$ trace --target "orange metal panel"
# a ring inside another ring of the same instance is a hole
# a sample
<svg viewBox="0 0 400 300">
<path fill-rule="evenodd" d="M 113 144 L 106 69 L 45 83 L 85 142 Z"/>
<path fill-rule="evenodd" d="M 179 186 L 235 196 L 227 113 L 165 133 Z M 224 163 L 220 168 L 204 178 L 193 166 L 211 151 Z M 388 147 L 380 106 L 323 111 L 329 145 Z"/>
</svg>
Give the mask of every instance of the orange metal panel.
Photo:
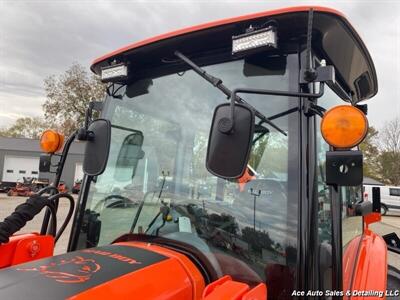
<svg viewBox="0 0 400 300">
<path fill-rule="evenodd" d="M 0 268 L 2 268 L 38 259 L 48 257 L 53 255 L 54 245 L 54 238 L 49 235 L 42 236 L 37 233 L 31 233 L 27 234 L 15 235 L 10 238 L 9 242 L 0 246 Z"/>
<path fill-rule="evenodd" d="M 258 285 L 247 293 L 246 293 L 242 299 L 243 300 L 256 300 L 260 299 L 266 300 L 267 298 L 267 288 L 265 284 L 261 283 Z"/>
<path fill-rule="evenodd" d="M 205 290 L 203 296 L 203 300 L 240 300 L 249 289 L 248 285 L 244 283 L 233 281 L 230 276 L 225 276 L 210 284 Z"/>
<path fill-rule="evenodd" d="M 380 293 L 384 297 L 387 285 L 387 247 L 385 242 L 382 237 L 378 235 L 366 228 L 365 229 L 359 246 L 358 257 L 354 257 L 354 255 L 350 255 L 348 256 L 351 257 L 356 258 L 356 262 L 354 270 L 353 281 L 351 285 L 351 291 L 361 291 L 373 293 Z M 377 295 L 352 295 L 350 299 L 383 299 Z M 348 281 L 344 282 L 344 286 L 348 285 Z M 354 254 L 355 247 L 350 251 Z"/>
<path fill-rule="evenodd" d="M 364 217 L 364 223 L 366 228 L 368 228 L 368 225 L 373 223 L 380 222 L 381 220 L 381 213 L 373 212 L 371 213 L 370 213 L 365 216 Z"/>
<path fill-rule="evenodd" d="M 86 299 L 90 300 L 95 299 L 99 300 L 104 299 L 139 299 L 144 300 L 148 299 L 157 300 L 186 300 L 193 299 L 193 292 L 192 283 L 185 270 L 177 259 L 171 258 L 125 275 L 89 289 L 69 298 L 69 299 L 78 300 Z"/>
<path fill-rule="evenodd" d="M 357 262 L 357 257 L 361 236 L 359 236 L 350 241 L 343 254 L 342 266 L 343 282 L 343 290 L 346 291 L 351 290 L 351 282 L 355 263 Z"/>
<path fill-rule="evenodd" d="M 203 293 L 203 300 L 263 300 L 267 299 L 267 289 L 265 284 L 261 283 L 252 289 L 250 289 L 249 285 L 237 281 L 233 281 L 229 275 L 226 275 L 215 281 L 209 284 L 205 289 Z"/>
<path fill-rule="evenodd" d="M 124 242 L 122 243 L 116 243 L 118 244 L 137 247 L 156 252 L 163 255 L 176 259 L 179 262 L 186 272 L 192 284 L 193 288 L 193 299 L 201 299 L 202 294 L 205 287 L 205 283 L 202 275 L 195 265 L 184 255 L 169 249 L 159 246 L 147 243 L 139 242 Z"/>
</svg>

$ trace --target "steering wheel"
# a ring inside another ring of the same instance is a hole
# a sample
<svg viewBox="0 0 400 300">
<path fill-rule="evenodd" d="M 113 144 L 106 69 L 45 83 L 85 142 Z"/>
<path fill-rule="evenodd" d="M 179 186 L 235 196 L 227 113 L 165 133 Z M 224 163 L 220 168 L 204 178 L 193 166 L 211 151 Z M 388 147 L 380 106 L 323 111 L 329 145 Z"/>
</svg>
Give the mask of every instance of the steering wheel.
<svg viewBox="0 0 400 300">
<path fill-rule="evenodd" d="M 93 211 L 97 211 L 102 210 L 106 208 L 124 208 L 133 207 L 137 205 L 137 203 L 126 197 L 120 195 L 114 194 L 108 196 L 101 200 L 97 203 Z M 116 199 L 117 200 L 112 202 L 108 204 L 106 203 L 112 199 Z"/>
</svg>

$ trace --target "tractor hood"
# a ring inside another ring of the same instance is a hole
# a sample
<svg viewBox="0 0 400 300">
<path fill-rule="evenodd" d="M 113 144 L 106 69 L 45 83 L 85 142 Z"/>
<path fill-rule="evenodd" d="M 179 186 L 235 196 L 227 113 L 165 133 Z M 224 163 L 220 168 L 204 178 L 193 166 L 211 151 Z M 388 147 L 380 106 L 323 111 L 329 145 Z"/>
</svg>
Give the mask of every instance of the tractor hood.
<svg viewBox="0 0 400 300">
<path fill-rule="evenodd" d="M 88 299 L 127 299 L 135 295 L 135 299 L 192 299 L 204 289 L 204 282 L 201 275 L 190 261 L 182 255 L 161 247 L 142 243 L 122 243 L 112 245 L 82 250 L 18 265 L 4 269 L 0 271 L 0 299 Z"/>
</svg>

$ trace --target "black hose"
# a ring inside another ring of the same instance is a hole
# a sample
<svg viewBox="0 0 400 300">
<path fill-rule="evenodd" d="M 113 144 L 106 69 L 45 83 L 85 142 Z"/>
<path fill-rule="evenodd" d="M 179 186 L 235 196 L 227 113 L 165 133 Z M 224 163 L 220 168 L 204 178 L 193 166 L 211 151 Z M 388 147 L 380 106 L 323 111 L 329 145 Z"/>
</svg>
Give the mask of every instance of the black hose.
<svg viewBox="0 0 400 300">
<path fill-rule="evenodd" d="M 58 189 L 56 187 L 52 186 L 48 186 L 46 187 L 45 187 L 38 191 L 36 194 L 41 196 L 42 195 L 45 193 L 50 193 L 48 192 L 53 191 L 57 193 L 58 193 Z"/>
<path fill-rule="evenodd" d="M 49 210 L 52 217 L 51 221 L 52 227 L 50 234 L 51 235 L 54 237 L 56 236 L 57 221 L 56 214 L 56 209 L 53 203 L 51 202 L 50 202 L 45 206 L 50 209 Z"/>
<path fill-rule="evenodd" d="M 75 206 L 74 198 L 69 194 L 67 193 L 60 193 L 47 198 L 50 200 L 49 201 L 53 202 L 60 199 L 61 198 L 66 198 L 70 201 L 70 205 L 68 213 L 63 223 L 57 233 L 54 234 L 55 238 L 55 243 L 56 243 L 66 228 L 73 214 Z"/>
<path fill-rule="evenodd" d="M 50 234 L 55 238 L 55 243 L 57 241 L 65 230 L 74 212 L 75 204 L 73 197 L 69 194 L 65 193 L 61 193 L 48 197 L 42 196 L 40 195 L 52 189 L 52 186 L 41 190 L 38 194 L 35 194 L 28 198 L 26 202 L 17 206 L 12 214 L 4 219 L 4 221 L 0 223 L 0 244 L 9 242 L 9 238 L 15 233 L 25 226 L 27 222 L 33 219 L 44 207 L 48 207 L 51 215 L 51 230 Z M 57 232 L 57 221 L 55 203 L 61 198 L 67 198 L 70 202 L 69 210 L 65 220 L 59 230 Z"/>
<path fill-rule="evenodd" d="M 47 197 L 39 196 L 41 195 L 34 194 L 24 203 L 17 206 L 14 212 L 9 216 L 5 218 L 3 222 L 0 222 L 0 243 L 7 243 L 10 237 L 16 232 L 23 228 L 28 221 L 32 220 L 34 216 L 38 214 L 45 206 L 48 207 L 53 218 L 52 224 L 56 229 L 56 221 L 55 208 L 53 204 L 49 201 Z M 51 233 L 55 236 L 55 232 Z"/>
</svg>

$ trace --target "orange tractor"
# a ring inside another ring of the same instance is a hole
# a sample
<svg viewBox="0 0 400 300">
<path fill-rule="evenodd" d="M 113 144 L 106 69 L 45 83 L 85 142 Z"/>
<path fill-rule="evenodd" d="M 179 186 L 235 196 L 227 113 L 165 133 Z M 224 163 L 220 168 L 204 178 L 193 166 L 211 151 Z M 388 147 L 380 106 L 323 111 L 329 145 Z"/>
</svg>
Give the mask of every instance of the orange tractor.
<svg viewBox="0 0 400 300">
<path fill-rule="evenodd" d="M 7 193 L 8 196 L 21 196 L 26 197 L 30 196 L 36 191 L 37 191 L 36 187 L 34 183 L 35 178 L 31 177 L 27 178 L 28 177 L 23 177 L 23 182 L 20 181 L 16 182 L 15 187 L 10 188 Z"/>
<path fill-rule="evenodd" d="M 107 54 L 94 61 L 91 68 L 107 85 L 107 94 L 103 101 L 91 102 L 87 110 L 85 124 L 65 141 L 58 165 L 55 182 L 32 196 L 0 224 L 0 299 L 291 299 L 323 299 L 398 296 L 399 284 L 398 269 L 388 268 L 387 251 L 400 252 L 400 241 L 395 234 L 382 237 L 370 230 L 369 225 L 380 220 L 380 192 L 375 188 L 372 202 L 362 202 L 363 156 L 358 147 L 367 134 L 367 105 L 359 102 L 373 97 L 378 91 L 376 72 L 371 58 L 359 35 L 340 12 L 322 7 L 293 7 L 238 17 L 192 27 L 145 40 Z M 83 170 L 85 174 L 76 207 L 72 195 L 56 190 L 70 146 L 74 139 L 86 142 Z M 42 149 L 48 154 L 41 156 L 41 167 L 62 147 L 62 138 L 54 131 L 46 131 L 41 140 Z M 14 235 L 45 206 L 46 212 L 40 233 Z M 67 253 L 53 256 L 53 246 L 73 217 Z M 70 201 L 70 209 L 62 225 L 57 227 L 57 210 L 59 201 Z"/>
</svg>

